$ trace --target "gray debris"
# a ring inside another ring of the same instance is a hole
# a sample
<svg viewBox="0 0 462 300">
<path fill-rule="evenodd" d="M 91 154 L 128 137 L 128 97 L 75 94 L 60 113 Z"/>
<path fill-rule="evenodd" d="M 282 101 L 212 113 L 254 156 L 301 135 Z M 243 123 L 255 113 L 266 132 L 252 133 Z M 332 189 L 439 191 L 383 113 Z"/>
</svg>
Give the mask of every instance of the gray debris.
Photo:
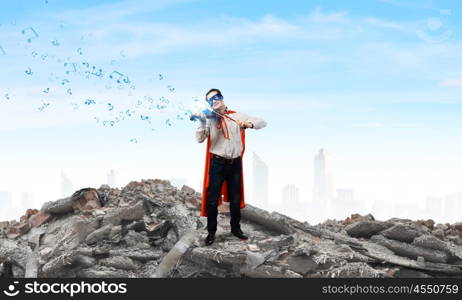
<svg viewBox="0 0 462 300">
<path fill-rule="evenodd" d="M 250 238 L 244 242 L 230 234 L 230 218 L 227 210 L 221 208 L 218 218 L 219 223 L 215 243 L 209 247 L 204 245 L 206 219 L 199 216 L 201 195 L 189 187 L 183 186 L 180 191 L 164 179 L 132 181 L 122 189 L 113 189 L 105 184 L 98 189 L 87 188 L 74 192 L 74 196 L 43 204 L 39 220 L 37 210 L 29 209 L 21 222 L 13 221 L 0 222 L 0 276 L 6 277 L 119 278 L 163 277 L 183 278 L 196 277 L 222 277 L 299 278 L 332 277 L 462 277 L 462 223 L 436 224 L 431 220 L 392 219 L 385 221 L 376 220 L 372 215 L 354 214 L 344 220 L 329 220 L 317 225 L 301 222 L 276 212 L 269 212 L 247 204 L 242 211 L 241 228 Z M 25 228 L 21 227 L 29 224 L 27 220 L 36 220 L 35 226 Z"/>
</svg>

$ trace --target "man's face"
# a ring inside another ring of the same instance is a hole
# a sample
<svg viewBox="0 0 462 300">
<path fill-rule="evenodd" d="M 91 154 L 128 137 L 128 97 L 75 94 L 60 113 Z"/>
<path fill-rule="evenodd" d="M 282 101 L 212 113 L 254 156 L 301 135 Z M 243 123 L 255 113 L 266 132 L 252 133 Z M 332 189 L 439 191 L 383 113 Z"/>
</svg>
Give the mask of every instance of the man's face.
<svg viewBox="0 0 462 300">
<path fill-rule="evenodd" d="M 212 107 L 214 110 L 220 113 L 222 113 L 224 112 L 226 108 L 225 104 L 223 100 L 213 100 Z M 216 91 L 213 91 L 206 95 L 207 99 L 209 99 L 215 95 L 220 94 Z"/>
</svg>

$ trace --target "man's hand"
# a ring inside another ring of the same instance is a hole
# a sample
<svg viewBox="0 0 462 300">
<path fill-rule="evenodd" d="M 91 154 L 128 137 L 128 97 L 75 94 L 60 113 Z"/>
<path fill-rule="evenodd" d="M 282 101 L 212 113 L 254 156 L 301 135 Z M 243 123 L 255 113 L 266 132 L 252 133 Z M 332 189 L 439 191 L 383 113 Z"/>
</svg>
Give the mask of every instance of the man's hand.
<svg viewBox="0 0 462 300">
<path fill-rule="evenodd" d="M 201 112 L 202 113 L 196 113 L 191 115 L 190 120 L 198 120 L 202 122 L 202 123 L 206 123 L 206 118 L 205 114 Z"/>
<path fill-rule="evenodd" d="M 236 123 L 242 128 L 253 128 L 253 124 L 251 122 L 247 122 L 239 120 L 236 120 Z"/>
</svg>

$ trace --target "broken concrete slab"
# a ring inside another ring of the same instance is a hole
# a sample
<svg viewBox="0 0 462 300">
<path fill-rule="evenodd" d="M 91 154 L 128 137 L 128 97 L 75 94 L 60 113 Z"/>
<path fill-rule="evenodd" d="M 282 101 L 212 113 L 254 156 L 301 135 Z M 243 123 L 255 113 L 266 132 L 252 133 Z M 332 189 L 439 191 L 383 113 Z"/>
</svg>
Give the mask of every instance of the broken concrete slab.
<svg viewBox="0 0 462 300">
<path fill-rule="evenodd" d="M 448 254 L 442 251 L 436 250 L 429 250 L 429 249 L 401 242 L 394 240 L 390 240 L 386 238 L 381 235 L 376 235 L 371 237 L 371 241 L 386 247 L 391 250 L 398 255 L 408 257 L 416 260 L 419 256 L 424 257 L 425 261 L 441 263 L 444 263 L 448 261 Z"/>
<path fill-rule="evenodd" d="M 383 222 L 375 221 L 371 220 L 365 220 L 363 221 L 358 221 L 350 224 L 345 227 L 345 230 L 350 236 L 355 237 L 361 237 L 368 238 L 377 233 L 389 227 L 389 225 Z"/>
<path fill-rule="evenodd" d="M 382 234 L 382 235 L 390 239 L 403 242 L 410 243 L 417 237 L 425 233 L 424 232 L 423 230 L 419 229 L 414 226 L 410 224 L 397 224 L 380 233 Z"/>
</svg>

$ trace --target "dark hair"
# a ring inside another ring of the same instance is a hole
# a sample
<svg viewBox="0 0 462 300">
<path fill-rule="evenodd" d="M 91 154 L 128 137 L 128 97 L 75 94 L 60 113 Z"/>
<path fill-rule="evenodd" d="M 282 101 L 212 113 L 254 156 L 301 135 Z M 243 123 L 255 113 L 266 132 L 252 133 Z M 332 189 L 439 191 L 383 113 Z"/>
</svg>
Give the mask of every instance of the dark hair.
<svg viewBox="0 0 462 300">
<path fill-rule="evenodd" d="M 221 91 L 219 89 L 213 88 L 211 89 L 205 94 L 206 99 L 207 101 L 207 95 L 212 92 L 216 92 L 220 94 L 221 94 Z"/>
</svg>

